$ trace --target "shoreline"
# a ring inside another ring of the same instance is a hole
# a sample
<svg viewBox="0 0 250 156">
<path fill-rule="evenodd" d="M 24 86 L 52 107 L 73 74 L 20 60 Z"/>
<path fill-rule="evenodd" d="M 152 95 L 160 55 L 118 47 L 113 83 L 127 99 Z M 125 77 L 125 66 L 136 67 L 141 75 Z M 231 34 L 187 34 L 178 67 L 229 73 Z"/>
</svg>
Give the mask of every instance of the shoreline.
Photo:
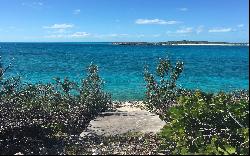
<svg viewBox="0 0 250 156">
<path fill-rule="evenodd" d="M 188 41 L 184 40 L 182 41 L 176 41 L 158 42 L 112 42 L 112 45 L 127 45 L 140 46 L 138 45 L 147 46 L 178 46 L 176 45 L 183 46 L 181 45 L 190 46 L 207 46 L 205 45 L 212 46 L 249 46 L 249 43 L 240 42 L 236 43 L 238 42 L 217 42 L 199 41 Z"/>
<path fill-rule="evenodd" d="M 231 44 L 172 44 L 169 46 L 183 46 L 181 45 L 186 46 L 248 46 L 250 45 L 245 45 Z M 164 44 L 163 44 L 164 46 L 166 45 Z"/>
</svg>

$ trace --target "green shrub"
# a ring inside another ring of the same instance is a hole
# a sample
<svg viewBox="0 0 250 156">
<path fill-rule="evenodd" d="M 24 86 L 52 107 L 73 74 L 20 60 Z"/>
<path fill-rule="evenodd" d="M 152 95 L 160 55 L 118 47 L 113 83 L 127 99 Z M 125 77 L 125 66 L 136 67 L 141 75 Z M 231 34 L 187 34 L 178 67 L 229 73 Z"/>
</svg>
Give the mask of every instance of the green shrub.
<svg viewBox="0 0 250 156">
<path fill-rule="evenodd" d="M 165 140 L 168 148 L 171 147 L 172 153 L 175 154 L 249 154 L 249 104 L 248 93 L 238 96 L 240 93 L 229 94 L 221 93 L 213 95 L 214 94 L 208 94 L 197 91 L 191 96 L 181 96 L 178 101 L 178 105 L 170 108 L 164 116 L 168 116 L 168 122 L 162 130 L 161 135 Z"/>
<path fill-rule="evenodd" d="M 103 81 L 98 74 L 98 66 L 91 63 L 91 64 L 88 68 L 88 74 L 86 79 L 82 80 L 82 84 L 81 85 L 79 94 L 80 96 L 80 100 L 83 104 L 84 102 L 87 109 L 90 114 L 95 116 L 99 113 L 105 111 L 109 109 L 112 109 L 112 103 L 110 94 L 108 94 L 103 91 L 103 87 L 104 83 Z"/>
<path fill-rule="evenodd" d="M 146 85 L 146 96 L 144 102 L 148 109 L 158 114 L 162 119 L 166 118 L 164 116 L 166 110 L 171 106 L 175 104 L 176 104 L 176 98 L 178 95 L 180 91 L 176 85 L 176 83 L 181 74 L 183 70 L 184 65 L 183 62 L 178 61 L 175 66 L 172 66 L 172 65 L 169 59 L 160 59 L 159 63 L 157 67 L 156 72 L 157 78 L 155 78 L 155 76 L 149 72 L 147 68 L 145 68 L 144 77 L 145 80 L 147 84 Z M 156 80 L 161 79 L 158 81 Z"/>
<path fill-rule="evenodd" d="M 248 91 L 241 91 L 230 93 L 224 93 L 212 94 L 189 90 L 181 89 L 176 86 L 176 83 L 183 70 L 183 63 L 177 62 L 175 67 L 171 65 L 170 59 L 161 59 L 157 67 L 156 72 L 157 78 L 146 69 L 144 73 L 144 77 L 147 84 L 146 89 L 146 96 L 144 102 L 149 110 L 159 115 L 167 123 L 160 134 L 163 140 L 162 149 L 171 153 L 172 154 L 248 154 L 249 142 L 249 96 Z"/>
<path fill-rule="evenodd" d="M 100 112 L 105 111 L 111 108 L 111 96 L 103 91 L 102 79 L 98 76 L 98 66 L 91 64 L 88 69 L 88 74 L 86 78 L 82 80 L 82 84 L 75 83 L 66 78 L 64 80 L 56 79 L 54 84 L 50 83 L 46 84 L 36 83 L 38 84 L 23 84 L 19 78 L 4 78 L 4 73 L 7 68 L 3 68 L 2 64 L 0 64 L 1 79 L 0 80 L 0 134 L 0 154 L 14 154 L 18 152 L 26 154 L 41 154 L 41 149 L 47 149 L 47 153 L 55 154 L 59 154 L 57 150 L 48 153 L 48 149 L 54 147 L 51 145 L 61 145 L 63 142 L 59 139 L 62 134 L 67 136 L 79 134 L 86 128 L 90 120 L 97 116 Z"/>
</svg>

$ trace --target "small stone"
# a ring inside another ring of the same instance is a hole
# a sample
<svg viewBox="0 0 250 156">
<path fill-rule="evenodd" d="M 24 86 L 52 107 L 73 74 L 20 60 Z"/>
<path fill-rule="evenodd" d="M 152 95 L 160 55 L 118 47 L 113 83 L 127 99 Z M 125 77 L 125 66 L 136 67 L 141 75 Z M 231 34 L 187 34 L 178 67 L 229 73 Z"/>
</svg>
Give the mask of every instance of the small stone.
<svg viewBox="0 0 250 156">
<path fill-rule="evenodd" d="M 19 152 L 17 153 L 13 154 L 15 155 L 25 155 L 23 153 Z"/>
<path fill-rule="evenodd" d="M 92 155 L 99 155 L 100 153 L 101 152 L 97 149 L 92 149 Z"/>
</svg>

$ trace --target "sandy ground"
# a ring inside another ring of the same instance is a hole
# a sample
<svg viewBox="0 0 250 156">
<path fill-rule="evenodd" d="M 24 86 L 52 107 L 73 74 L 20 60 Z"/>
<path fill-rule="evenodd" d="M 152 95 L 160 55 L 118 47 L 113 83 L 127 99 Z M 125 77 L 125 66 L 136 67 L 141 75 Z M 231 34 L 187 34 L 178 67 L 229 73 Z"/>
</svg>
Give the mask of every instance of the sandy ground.
<svg viewBox="0 0 250 156">
<path fill-rule="evenodd" d="M 156 115 L 142 108 L 138 108 L 143 106 L 141 101 L 137 102 L 126 102 L 118 103 L 115 105 L 116 109 L 114 112 L 105 112 L 100 115 L 95 119 L 91 121 L 87 129 L 82 133 L 81 132 L 81 136 L 87 135 L 91 133 L 94 133 L 98 135 L 104 135 L 106 136 L 126 133 L 129 132 L 133 132 L 154 133 L 159 132 L 161 128 L 165 125 L 164 121 L 160 120 L 159 116 Z"/>
</svg>

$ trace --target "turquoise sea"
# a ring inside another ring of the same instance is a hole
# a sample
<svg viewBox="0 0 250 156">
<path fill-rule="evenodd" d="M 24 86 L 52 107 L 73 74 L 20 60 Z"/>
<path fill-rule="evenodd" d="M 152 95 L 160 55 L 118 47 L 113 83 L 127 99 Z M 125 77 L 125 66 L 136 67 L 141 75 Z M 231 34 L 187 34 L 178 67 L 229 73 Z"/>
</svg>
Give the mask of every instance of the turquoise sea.
<svg viewBox="0 0 250 156">
<path fill-rule="evenodd" d="M 145 83 L 143 77 L 144 66 L 149 65 L 153 72 L 156 66 L 158 59 L 168 57 L 174 63 L 178 60 L 184 61 L 184 70 L 178 83 L 182 88 L 197 89 L 201 89 L 208 92 L 229 91 L 237 89 L 249 89 L 249 47 L 243 46 L 120 46 L 109 43 L 0 43 L 0 55 L 5 66 L 7 66 L 11 61 L 12 65 L 5 76 L 16 75 L 21 75 L 24 81 L 34 83 L 39 81 L 44 82 L 53 82 L 52 78 L 57 77 L 63 78 L 67 76 L 72 80 L 79 81 L 86 73 L 86 67 L 92 62 L 99 65 L 100 74 L 105 81 L 105 90 L 111 93 L 114 100 L 139 100 L 143 99 L 145 90 Z"/>
</svg>

